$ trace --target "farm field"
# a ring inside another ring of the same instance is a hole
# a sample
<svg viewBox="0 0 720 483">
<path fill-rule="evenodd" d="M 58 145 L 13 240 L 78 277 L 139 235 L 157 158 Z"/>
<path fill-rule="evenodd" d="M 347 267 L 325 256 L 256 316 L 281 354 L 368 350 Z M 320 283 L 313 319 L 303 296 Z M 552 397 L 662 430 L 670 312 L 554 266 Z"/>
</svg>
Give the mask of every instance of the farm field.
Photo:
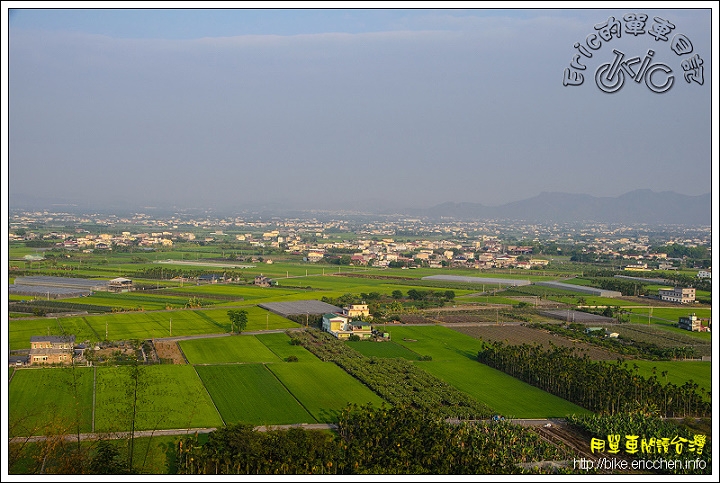
<svg viewBox="0 0 720 483">
<path fill-rule="evenodd" d="M 298 358 L 298 362 L 311 362 L 315 361 L 319 362 L 319 359 L 300 345 L 291 345 L 290 338 L 286 333 L 269 333 L 267 334 L 259 334 L 254 336 L 260 341 L 281 360 L 285 360 L 287 357 L 294 356 Z"/>
<path fill-rule="evenodd" d="M 420 326 L 416 327 L 408 326 L 395 326 L 387 329 L 392 341 L 418 354 L 432 357 L 432 361 L 456 360 L 464 358 L 475 360 L 477 353 L 481 346 L 481 342 L 451 329 L 440 326 Z"/>
<path fill-rule="evenodd" d="M 141 308 L 148 311 L 155 310 L 164 310 L 168 307 L 175 308 L 183 308 L 188 302 L 188 297 L 172 296 L 140 291 L 132 291 L 134 292 L 113 294 L 111 293 L 97 292 L 87 297 L 82 297 L 62 299 L 63 302 L 82 304 L 87 304 L 121 308 L 126 309 L 134 309 Z M 217 301 L 206 300 L 207 303 L 216 303 Z"/>
<path fill-rule="evenodd" d="M 570 414 L 587 414 L 591 412 L 581 407 L 514 378 L 502 372 L 475 361 L 467 359 L 459 359 L 452 361 L 445 361 L 417 362 L 418 366 L 452 385 L 491 407 L 507 418 L 535 418 L 564 417 Z"/>
<path fill-rule="evenodd" d="M 379 407 L 383 400 L 359 381 L 348 374 L 335 364 L 330 362 L 290 363 L 268 364 L 267 366 L 318 422 L 336 422 L 338 412 L 350 403 L 361 405 L 369 403 Z"/>
<path fill-rule="evenodd" d="M 346 344 L 367 357 L 390 358 L 403 358 L 409 360 L 418 360 L 420 355 L 392 341 L 375 342 L 371 341 L 345 341 Z"/>
<path fill-rule="evenodd" d="M 588 412 L 580 407 L 516 379 L 501 372 L 479 363 L 476 358 L 481 342 L 471 337 L 441 326 L 428 326 L 424 327 L 398 327 L 390 331 L 394 341 L 418 353 L 431 356 L 433 361 L 417 362 L 418 366 L 449 383 L 506 416 L 518 418 L 532 418 L 559 417 L 572 413 Z"/>
<path fill-rule="evenodd" d="M 143 430 L 222 426 L 222 422 L 201 380 L 191 365 L 154 365 L 152 366 L 138 366 L 140 373 L 138 380 L 138 404 L 135 430 Z M 101 432 L 116 431 L 128 431 L 130 427 L 132 389 L 134 381 L 130 376 L 131 366 L 97 368 L 96 402 L 95 411 L 95 431 Z"/>
<path fill-rule="evenodd" d="M 105 341 L 107 331 L 107 340 L 139 340 L 177 336 L 229 333 L 232 326 L 227 315 L 228 308 L 223 309 L 208 309 L 136 312 L 98 315 L 24 319 L 10 320 L 8 339 L 11 350 L 30 349 L 30 337 L 34 335 L 61 335 L 65 333 L 74 334 L 77 341 Z M 255 306 L 241 307 L 248 312 L 248 324 L 245 331 L 299 327 L 299 324 Z M 172 334 L 169 330 L 172 321 Z"/>
<path fill-rule="evenodd" d="M 505 326 L 454 327 L 452 329 L 477 339 L 493 342 L 498 341 L 511 345 L 533 344 L 537 343 L 549 348 L 549 344 L 574 348 L 594 360 L 603 360 L 614 361 L 621 357 L 619 354 L 602 349 L 590 344 L 579 341 L 575 341 L 541 330 L 519 325 L 507 325 Z"/>
<path fill-rule="evenodd" d="M 634 360 L 628 362 L 629 366 L 637 365 L 639 368 L 639 374 L 647 378 L 653 376 L 653 367 L 655 370 L 654 374 L 661 383 L 666 382 L 681 386 L 691 380 L 698 384 L 698 388 L 703 388 L 706 390 L 701 392 L 705 393 L 712 390 L 712 363 L 699 361 L 656 361 Z M 663 372 L 667 372 L 667 377 L 663 376 Z"/>
<path fill-rule="evenodd" d="M 205 385 L 225 424 L 240 423 L 258 425 L 305 423 L 316 422 L 313 418 L 264 364 L 240 364 L 236 365 L 197 365 L 195 369 Z"/>
<path fill-rule="evenodd" d="M 29 435 L 47 434 L 49 432 L 58 432 L 77 433 L 77 417 L 79 413 L 80 432 L 90 432 L 92 428 L 93 386 L 93 368 L 76 368 L 77 384 L 77 399 L 74 395 L 72 370 L 60 368 L 48 368 L 16 370 L 8 386 L 8 399 L 9 437 Z"/>
<path fill-rule="evenodd" d="M 621 324 L 613 326 L 613 330 L 621 335 L 620 336 L 638 341 L 651 343 L 661 347 L 669 347 L 688 346 L 693 347 L 699 356 L 707 356 L 712 355 L 712 343 L 710 339 L 703 339 L 692 336 L 694 333 L 681 329 L 671 331 L 664 327 L 654 324 Z"/>
<path fill-rule="evenodd" d="M 235 335 L 233 336 L 195 339 L 179 341 L 179 345 L 190 364 L 251 363 L 280 362 L 280 358 L 265 345 L 253 335 Z"/>
</svg>

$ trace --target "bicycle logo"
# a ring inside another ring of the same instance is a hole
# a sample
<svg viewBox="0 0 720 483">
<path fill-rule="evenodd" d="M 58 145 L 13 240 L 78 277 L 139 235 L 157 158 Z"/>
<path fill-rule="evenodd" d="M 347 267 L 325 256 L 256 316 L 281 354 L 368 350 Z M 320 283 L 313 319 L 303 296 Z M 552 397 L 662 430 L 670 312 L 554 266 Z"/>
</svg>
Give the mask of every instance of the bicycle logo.
<svg viewBox="0 0 720 483">
<path fill-rule="evenodd" d="M 635 82 L 639 83 L 644 80 L 647 87 L 652 91 L 656 93 L 663 93 L 669 90 L 672 86 L 674 82 L 674 75 L 666 75 L 663 83 L 658 84 L 654 75 L 658 70 L 662 71 L 666 74 L 670 74 L 673 69 L 662 63 L 650 64 L 651 60 L 655 53 L 652 49 L 648 51 L 636 73 L 631 66 L 641 61 L 640 57 L 633 57 L 623 61 L 625 54 L 617 49 L 613 49 L 615 56 L 614 60 L 610 63 L 606 63 L 599 66 L 595 74 L 595 80 L 597 85 L 603 92 L 612 93 L 619 91 L 624 85 L 626 71 Z"/>
<path fill-rule="evenodd" d="M 595 32 L 588 34 L 584 42 L 575 42 L 574 47 L 577 51 L 569 65 L 563 72 L 563 86 L 581 86 L 584 81 L 583 71 L 589 66 L 583 64 L 584 60 L 593 58 L 593 54 L 604 45 L 625 34 L 636 38 L 647 35 L 654 38 L 654 42 L 668 42 L 671 51 L 678 56 L 687 56 L 680 63 L 685 81 L 689 84 L 693 82 L 699 85 L 704 84 L 704 61 L 699 54 L 693 52 L 694 48 L 692 43 L 686 35 L 678 33 L 669 38 L 676 26 L 668 20 L 658 17 L 653 17 L 653 24 L 648 27 L 649 17 L 643 13 L 629 13 L 622 16 L 622 21 L 611 16 L 605 22 L 594 25 Z M 673 87 L 675 80 L 671 67 L 661 62 L 653 62 L 656 48 L 649 48 L 644 58 L 638 56 L 625 59 L 625 53 L 613 48 L 614 58 L 611 62 L 600 64 L 594 74 L 595 83 L 603 93 L 616 93 L 624 86 L 627 76 L 638 84 L 642 82 L 654 93 L 665 93 Z"/>
</svg>

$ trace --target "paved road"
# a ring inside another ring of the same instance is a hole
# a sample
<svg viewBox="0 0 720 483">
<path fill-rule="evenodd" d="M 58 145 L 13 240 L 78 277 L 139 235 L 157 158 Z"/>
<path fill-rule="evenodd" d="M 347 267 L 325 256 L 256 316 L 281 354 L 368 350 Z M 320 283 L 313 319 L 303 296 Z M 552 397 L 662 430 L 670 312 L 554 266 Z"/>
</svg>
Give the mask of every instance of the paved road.
<svg viewBox="0 0 720 483">
<path fill-rule="evenodd" d="M 207 433 L 214 432 L 217 428 L 193 428 L 147 431 L 135 431 L 135 437 L 177 436 Z M 299 424 L 260 426 L 256 426 L 254 430 L 263 432 L 271 430 L 295 428 L 300 428 L 310 430 L 332 430 L 337 429 L 337 424 L 315 423 L 297 423 Z M 130 432 L 116 432 L 112 433 L 80 433 L 80 440 L 92 440 L 125 439 L 130 437 Z M 562 421 L 545 419 L 515 419 L 509 421 L 516 424 L 527 426 L 543 426 L 549 423 L 554 425 L 562 423 Z M 28 436 L 10 438 L 9 443 L 18 443 L 37 442 L 45 440 L 47 436 Z M 77 439 L 78 434 L 67 434 L 63 437 L 68 441 L 73 441 Z M 474 421 L 469 421 L 449 419 L 447 423 L 454 424 L 458 424 L 462 422 L 476 422 Z"/>
<path fill-rule="evenodd" d="M 208 433 L 215 431 L 218 428 L 194 428 L 163 430 L 147 431 L 135 431 L 135 437 L 174 436 Z M 268 426 L 256 426 L 254 430 L 261 431 L 265 431 L 279 429 L 288 429 L 293 427 L 297 427 L 305 429 L 336 429 L 338 425 L 332 424 L 314 423 L 310 424 L 303 423 L 299 424 Z M 130 432 L 116 432 L 112 433 L 80 433 L 80 440 L 120 439 L 125 439 L 130 437 Z M 47 436 L 10 437 L 10 443 L 14 443 L 37 442 L 45 440 Z M 72 441 L 77 439 L 78 434 L 64 434 L 65 440 Z"/>
</svg>

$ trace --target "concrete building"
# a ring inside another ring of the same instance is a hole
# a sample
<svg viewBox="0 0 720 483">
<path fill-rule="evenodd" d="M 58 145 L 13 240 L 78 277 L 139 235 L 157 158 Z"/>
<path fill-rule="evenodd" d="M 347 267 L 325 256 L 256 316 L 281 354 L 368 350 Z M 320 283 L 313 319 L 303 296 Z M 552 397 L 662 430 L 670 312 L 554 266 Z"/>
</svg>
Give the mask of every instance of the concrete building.
<svg viewBox="0 0 720 483">
<path fill-rule="evenodd" d="M 702 325 L 702 320 L 697 318 L 697 316 L 693 313 L 686 317 L 679 317 L 678 327 L 685 330 L 703 332 L 708 330 L 709 328 Z"/>
<path fill-rule="evenodd" d="M 70 364 L 73 358 L 75 335 L 66 337 L 60 336 L 31 336 L 31 347 L 29 355 L 29 361 L 30 365 L 47 364 L 53 364 L 57 363 L 64 364 Z"/>
<path fill-rule="evenodd" d="M 658 294 L 661 300 L 676 303 L 681 303 L 683 304 L 695 302 L 695 288 L 673 287 L 675 288 L 663 288 L 659 289 Z"/>
</svg>

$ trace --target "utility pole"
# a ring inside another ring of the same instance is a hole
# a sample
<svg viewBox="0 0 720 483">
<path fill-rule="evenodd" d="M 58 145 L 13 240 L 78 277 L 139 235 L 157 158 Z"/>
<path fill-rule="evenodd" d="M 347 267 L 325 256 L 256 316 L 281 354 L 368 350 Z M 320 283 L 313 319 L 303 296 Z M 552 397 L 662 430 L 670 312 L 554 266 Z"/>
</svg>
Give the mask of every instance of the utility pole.
<svg viewBox="0 0 720 483">
<path fill-rule="evenodd" d="M 172 318 L 170 318 L 169 326 L 170 336 L 172 336 Z"/>
<path fill-rule="evenodd" d="M 266 330 L 269 330 L 269 312 L 267 312 L 266 315 Z"/>
</svg>

